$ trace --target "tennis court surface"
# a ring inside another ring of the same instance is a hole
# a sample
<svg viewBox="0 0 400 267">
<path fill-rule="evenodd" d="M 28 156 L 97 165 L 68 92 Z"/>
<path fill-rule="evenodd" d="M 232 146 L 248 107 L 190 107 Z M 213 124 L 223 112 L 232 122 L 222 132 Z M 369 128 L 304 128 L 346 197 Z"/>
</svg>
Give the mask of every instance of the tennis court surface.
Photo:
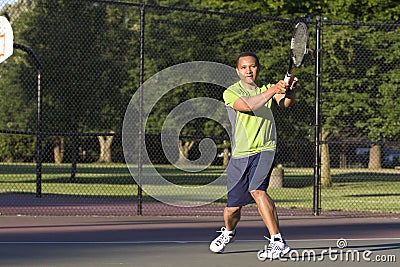
<svg viewBox="0 0 400 267">
<path fill-rule="evenodd" d="M 272 261 L 259 261 L 256 253 L 266 245 L 262 235 L 267 234 L 259 216 L 244 216 L 239 225 L 236 241 L 228 246 L 223 254 L 214 254 L 208 251 L 209 241 L 217 235 L 216 230 L 222 226 L 222 216 L 214 217 L 197 217 L 193 216 L 171 217 L 142 216 L 132 217 L 58 217 L 1 216 L 0 221 L 0 266 L 136 266 L 140 267 L 155 266 L 187 266 L 191 267 L 236 266 L 388 266 L 398 266 L 400 259 L 400 218 L 395 216 L 385 217 L 302 216 L 281 216 L 281 228 L 292 250 L 284 259 Z"/>
</svg>

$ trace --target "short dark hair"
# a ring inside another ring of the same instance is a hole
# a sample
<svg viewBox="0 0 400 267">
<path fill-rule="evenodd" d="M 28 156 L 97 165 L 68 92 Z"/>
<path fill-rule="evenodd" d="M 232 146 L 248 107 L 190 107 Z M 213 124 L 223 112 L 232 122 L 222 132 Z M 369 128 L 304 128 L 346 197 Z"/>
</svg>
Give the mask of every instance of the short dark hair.
<svg viewBox="0 0 400 267">
<path fill-rule="evenodd" d="M 251 56 L 251 57 L 255 58 L 257 67 L 260 67 L 259 59 L 255 53 L 251 52 L 244 52 L 240 54 L 239 55 L 236 60 L 236 67 L 238 67 L 239 59 L 243 57 Z"/>
</svg>

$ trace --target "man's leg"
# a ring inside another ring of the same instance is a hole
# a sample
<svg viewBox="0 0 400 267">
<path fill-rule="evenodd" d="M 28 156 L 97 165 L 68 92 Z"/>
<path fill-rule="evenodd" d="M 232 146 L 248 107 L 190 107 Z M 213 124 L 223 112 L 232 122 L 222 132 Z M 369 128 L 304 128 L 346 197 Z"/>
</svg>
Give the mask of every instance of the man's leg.
<svg viewBox="0 0 400 267">
<path fill-rule="evenodd" d="M 263 221 L 267 228 L 271 236 L 279 233 L 279 222 L 277 213 L 275 205 L 273 201 L 270 197 L 265 191 L 259 190 L 254 190 L 250 192 L 252 196 L 256 202 L 258 209 Z"/>
<path fill-rule="evenodd" d="M 224 210 L 224 217 L 225 227 L 222 227 L 221 230 L 217 231 L 221 234 L 215 238 L 211 243 L 210 245 L 210 249 L 211 251 L 216 253 L 220 253 L 224 251 L 226 245 L 233 241 L 236 233 L 235 229 L 240 219 L 241 215 L 241 207 L 226 207 Z"/>
<path fill-rule="evenodd" d="M 290 251 L 290 247 L 286 243 L 281 234 L 279 228 L 279 222 L 275 205 L 273 201 L 270 197 L 265 191 L 259 190 L 250 191 L 257 204 L 259 212 L 270 234 L 271 239 L 269 245 L 265 249 L 258 252 L 258 257 L 260 260 L 271 259 L 276 259 L 281 257 Z"/>
<path fill-rule="evenodd" d="M 224 212 L 224 218 L 225 226 L 226 230 L 231 231 L 232 231 L 237 228 L 236 227 L 241 217 L 241 207 L 225 207 Z"/>
</svg>

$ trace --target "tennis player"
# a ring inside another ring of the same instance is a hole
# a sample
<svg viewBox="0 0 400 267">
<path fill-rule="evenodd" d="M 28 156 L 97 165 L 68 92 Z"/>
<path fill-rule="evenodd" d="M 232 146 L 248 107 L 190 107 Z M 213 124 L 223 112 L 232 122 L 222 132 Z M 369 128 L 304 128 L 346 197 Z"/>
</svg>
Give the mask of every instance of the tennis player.
<svg viewBox="0 0 400 267">
<path fill-rule="evenodd" d="M 237 71 L 240 81 L 232 85 L 224 91 L 223 96 L 232 126 L 232 155 L 227 168 L 228 179 L 227 184 L 228 189 L 227 204 L 224 210 L 224 218 L 225 226 L 218 231 L 221 234 L 212 241 L 209 248 L 212 252 L 219 253 L 223 252 L 227 244 L 233 241 L 236 233 L 236 227 L 241 217 L 241 210 L 243 206 L 255 202 L 262 219 L 270 235 L 269 244 L 262 252 L 262 258 L 276 259 L 289 252 L 290 248 L 286 243 L 280 231 L 277 213 L 274 202 L 266 192 L 273 167 L 276 147 L 276 134 L 273 111 L 275 105 L 286 108 L 291 106 L 295 99 L 295 85 L 298 78 L 293 78 L 288 84 L 283 79 L 275 84 L 264 85 L 260 87 L 256 84 L 258 75 L 260 71 L 260 65 L 258 57 L 254 53 L 246 52 L 239 55 L 236 63 Z"/>
</svg>

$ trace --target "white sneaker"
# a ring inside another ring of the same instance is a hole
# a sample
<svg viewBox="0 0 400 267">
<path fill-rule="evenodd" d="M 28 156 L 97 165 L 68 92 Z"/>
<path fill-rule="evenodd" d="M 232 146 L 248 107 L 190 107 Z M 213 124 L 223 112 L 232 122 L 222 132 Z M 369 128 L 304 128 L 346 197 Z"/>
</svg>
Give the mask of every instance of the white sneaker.
<svg viewBox="0 0 400 267">
<path fill-rule="evenodd" d="M 259 250 L 257 254 L 258 259 L 262 261 L 268 259 L 272 260 L 277 259 L 282 257 L 290 251 L 291 249 L 286 243 L 285 241 L 275 241 L 265 237 L 265 238 L 269 240 L 269 243 L 267 247 L 266 245 L 264 250 Z"/>
<path fill-rule="evenodd" d="M 222 233 L 212 241 L 209 248 L 210 248 L 211 251 L 215 253 L 222 253 L 224 250 L 226 245 L 234 241 L 235 233 L 236 235 L 236 231 L 235 229 L 232 233 L 228 233 L 228 232 L 225 227 L 222 227 L 221 230 L 217 231 L 218 232 Z"/>
</svg>

